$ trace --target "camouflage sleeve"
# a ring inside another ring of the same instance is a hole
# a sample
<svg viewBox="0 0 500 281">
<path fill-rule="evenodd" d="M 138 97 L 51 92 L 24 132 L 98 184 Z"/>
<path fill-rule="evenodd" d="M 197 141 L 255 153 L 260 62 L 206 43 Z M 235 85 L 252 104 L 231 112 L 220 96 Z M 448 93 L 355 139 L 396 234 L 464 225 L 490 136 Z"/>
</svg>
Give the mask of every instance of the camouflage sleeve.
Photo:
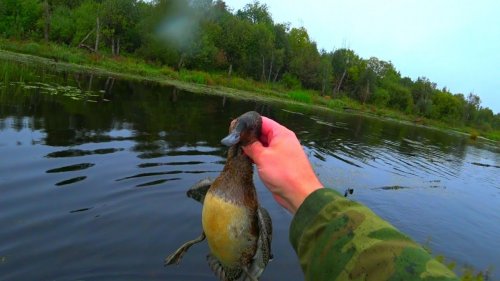
<svg viewBox="0 0 500 281">
<path fill-rule="evenodd" d="M 458 280 L 453 272 L 436 260 L 424 249 L 387 222 L 375 214 L 368 208 L 360 204 L 347 199 L 331 189 L 323 188 L 309 195 L 300 207 L 292 221 L 290 231 L 290 239 L 293 246 L 298 255 L 306 280 L 426 280 Z"/>
</svg>

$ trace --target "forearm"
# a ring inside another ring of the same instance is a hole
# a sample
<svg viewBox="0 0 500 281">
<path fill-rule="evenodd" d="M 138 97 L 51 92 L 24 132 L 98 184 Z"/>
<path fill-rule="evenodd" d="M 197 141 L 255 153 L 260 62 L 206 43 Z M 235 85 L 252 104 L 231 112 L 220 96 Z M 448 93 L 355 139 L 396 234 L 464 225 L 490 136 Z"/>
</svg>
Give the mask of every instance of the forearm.
<svg viewBox="0 0 500 281">
<path fill-rule="evenodd" d="M 333 190 L 324 188 L 316 191 L 306 198 L 293 219 L 290 231 L 290 240 L 299 257 L 303 271 L 307 280 L 388 280 L 395 277 L 399 280 L 457 280 L 454 274 L 442 264 L 435 260 L 421 247 L 363 205 L 346 199 Z"/>
</svg>

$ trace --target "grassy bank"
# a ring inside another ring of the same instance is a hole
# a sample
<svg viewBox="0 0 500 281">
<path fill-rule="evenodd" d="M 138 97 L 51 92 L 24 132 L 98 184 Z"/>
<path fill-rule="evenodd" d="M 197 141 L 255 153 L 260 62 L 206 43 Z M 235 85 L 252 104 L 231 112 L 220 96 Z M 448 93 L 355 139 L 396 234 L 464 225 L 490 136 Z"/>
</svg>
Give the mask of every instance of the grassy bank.
<svg viewBox="0 0 500 281">
<path fill-rule="evenodd" d="M 8 51 L 19 54 L 26 54 L 45 58 L 49 60 L 44 61 L 38 60 L 38 62 L 50 64 L 57 64 L 69 68 L 97 72 L 104 72 L 120 76 L 135 76 L 150 80 L 165 80 L 169 82 L 172 80 L 209 86 L 220 86 L 235 89 L 255 92 L 268 95 L 278 95 L 285 90 L 277 85 L 277 89 L 270 85 L 236 77 L 228 77 L 224 74 L 185 70 L 177 71 L 167 66 L 156 65 L 134 57 L 125 55 L 118 57 L 114 57 L 103 55 L 91 54 L 85 50 L 63 46 L 51 43 L 39 43 L 28 41 L 16 41 L 0 39 L 0 50 Z M 34 60 L 34 58 L 23 57 L 18 59 L 25 60 Z M 13 60 L 14 53 L 9 55 Z M 4 53 L 3 57 L 8 56 Z"/>
<path fill-rule="evenodd" d="M 301 89 L 287 89 L 283 85 L 274 83 L 263 83 L 249 79 L 244 79 L 236 76 L 228 77 L 226 73 L 211 73 L 189 70 L 174 71 L 171 67 L 156 65 L 134 57 L 125 55 L 119 57 L 91 54 L 84 50 L 59 45 L 51 43 L 40 43 L 29 41 L 16 41 L 0 39 L 0 58 L 28 63 L 47 65 L 55 68 L 96 73 L 129 79 L 154 81 L 163 84 L 171 85 L 187 91 L 232 96 L 247 99 L 255 99 L 280 102 L 294 103 L 338 111 L 347 111 L 372 116 L 445 129 L 454 130 L 467 134 L 474 138 L 480 136 L 494 140 L 500 140 L 500 131 L 484 131 L 467 127 L 453 127 L 441 121 L 427 119 L 407 114 L 390 109 L 377 107 L 373 105 L 365 105 L 346 97 L 332 99 L 328 96 L 321 96 L 319 92 Z"/>
</svg>

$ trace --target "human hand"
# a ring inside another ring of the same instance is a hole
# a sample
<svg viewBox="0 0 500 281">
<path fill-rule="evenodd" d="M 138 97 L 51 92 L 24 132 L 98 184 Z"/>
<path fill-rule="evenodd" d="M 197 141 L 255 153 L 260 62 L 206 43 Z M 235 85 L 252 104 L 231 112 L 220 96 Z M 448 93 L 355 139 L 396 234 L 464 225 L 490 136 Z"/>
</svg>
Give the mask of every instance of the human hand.
<svg viewBox="0 0 500 281">
<path fill-rule="evenodd" d="M 244 152 L 253 160 L 256 165 L 260 177 L 266 186 L 272 193 L 277 202 L 293 214 L 295 213 L 308 195 L 323 186 L 316 176 L 308 159 L 303 150 L 301 145 L 294 132 L 271 119 L 262 116 L 262 134 L 260 140 L 243 147 Z"/>
</svg>

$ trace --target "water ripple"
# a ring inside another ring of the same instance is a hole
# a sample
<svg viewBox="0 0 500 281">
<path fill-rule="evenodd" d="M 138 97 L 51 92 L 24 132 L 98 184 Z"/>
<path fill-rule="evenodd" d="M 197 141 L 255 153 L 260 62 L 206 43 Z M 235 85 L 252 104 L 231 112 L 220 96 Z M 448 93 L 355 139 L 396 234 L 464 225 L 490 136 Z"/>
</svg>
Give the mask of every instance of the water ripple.
<svg viewBox="0 0 500 281">
<path fill-rule="evenodd" d="M 486 167 L 500 168 L 500 166 L 487 164 L 483 163 L 473 162 L 470 163 L 477 166 Z"/>
<path fill-rule="evenodd" d="M 76 157 L 89 155 L 98 154 L 108 154 L 117 152 L 125 150 L 122 148 L 106 148 L 104 149 L 88 150 L 74 149 L 70 149 L 59 151 L 53 152 L 46 155 L 45 157 L 50 158 L 57 158 L 72 157 Z"/>
<path fill-rule="evenodd" d="M 47 170 L 46 173 L 55 173 L 68 172 L 82 170 L 87 169 L 94 166 L 96 164 L 90 163 L 80 163 L 82 164 L 77 164 L 53 169 Z"/>
<path fill-rule="evenodd" d="M 349 160 L 337 155 L 333 153 L 329 153 L 331 156 L 341 161 L 353 166 L 360 168 L 361 168 L 363 167 Z"/>
<path fill-rule="evenodd" d="M 138 165 L 139 168 L 146 168 L 164 166 L 171 166 L 190 165 L 194 165 L 203 164 L 206 162 L 198 161 L 189 161 L 185 162 L 175 162 L 157 163 L 143 163 Z"/>
<path fill-rule="evenodd" d="M 75 213 L 87 211 L 92 209 L 94 207 L 90 207 L 88 208 L 83 208 L 69 211 L 71 212 L 69 213 Z"/>
<path fill-rule="evenodd" d="M 143 159 L 148 159 L 164 157 L 169 156 L 192 156 L 213 155 L 220 155 L 220 150 L 205 151 L 195 150 L 189 150 L 185 151 L 170 151 L 166 152 L 162 151 L 155 151 L 145 152 L 137 155 L 138 158 Z"/>
<path fill-rule="evenodd" d="M 169 178 L 167 179 L 162 179 L 149 182 L 141 184 L 136 185 L 136 187 L 147 187 L 155 185 L 157 185 L 170 181 L 174 181 L 181 180 L 181 178 Z"/>
<path fill-rule="evenodd" d="M 208 173 L 221 172 L 219 171 L 186 171 L 174 170 L 176 171 L 156 172 L 146 173 L 142 173 L 118 179 L 115 181 L 122 181 L 124 180 L 138 178 L 156 176 L 165 175 L 180 174 L 184 173 L 185 174 L 197 174 Z"/>
<path fill-rule="evenodd" d="M 85 180 L 88 177 L 84 176 L 78 176 L 80 177 L 75 177 L 70 179 L 59 182 L 54 185 L 58 186 L 62 186 L 71 184 Z"/>
</svg>

